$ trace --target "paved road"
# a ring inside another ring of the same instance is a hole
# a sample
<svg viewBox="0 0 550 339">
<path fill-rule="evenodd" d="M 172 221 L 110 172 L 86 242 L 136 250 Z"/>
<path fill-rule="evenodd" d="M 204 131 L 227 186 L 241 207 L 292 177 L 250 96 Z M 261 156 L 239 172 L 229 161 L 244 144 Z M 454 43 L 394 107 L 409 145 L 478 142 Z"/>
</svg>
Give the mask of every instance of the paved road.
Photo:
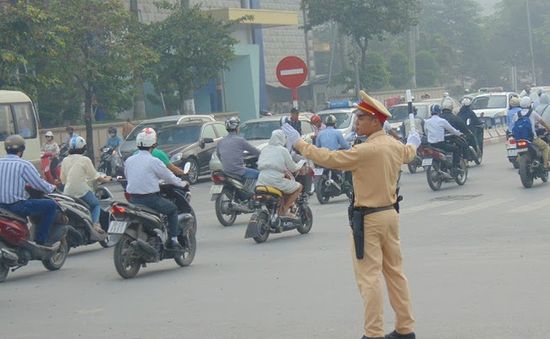
<svg viewBox="0 0 550 339">
<path fill-rule="evenodd" d="M 98 246 L 73 250 L 64 267 L 59 272 L 48 272 L 37 262 L 11 274 L 0 287 L 0 338 L 198 338 L 249 339 L 360 338 L 362 334 L 362 305 L 353 277 L 344 197 L 322 206 L 312 199 L 315 222 L 311 233 L 302 237 L 295 232 L 272 236 L 267 243 L 259 245 L 243 238 L 247 219 L 241 216 L 235 226 L 224 228 L 218 225 L 208 196 L 209 182 L 193 186 L 193 202 L 199 222 L 198 249 L 196 260 L 189 268 L 179 268 L 172 260 L 150 265 L 133 280 L 121 280 L 114 268 L 111 249 L 102 249 Z M 403 173 L 402 184 L 404 197 L 401 230 L 406 273 L 411 283 L 419 339 L 457 338 L 548 338 L 550 331 L 550 231 L 547 220 L 550 216 L 550 188 L 539 181 L 532 190 L 523 189 L 516 171 L 506 161 L 502 144 L 486 147 L 486 158 L 483 166 L 471 169 L 467 185 L 446 184 L 438 193 L 429 189 L 423 172 L 413 175 Z M 392 330 L 393 315 L 387 304 L 386 329 Z"/>
</svg>

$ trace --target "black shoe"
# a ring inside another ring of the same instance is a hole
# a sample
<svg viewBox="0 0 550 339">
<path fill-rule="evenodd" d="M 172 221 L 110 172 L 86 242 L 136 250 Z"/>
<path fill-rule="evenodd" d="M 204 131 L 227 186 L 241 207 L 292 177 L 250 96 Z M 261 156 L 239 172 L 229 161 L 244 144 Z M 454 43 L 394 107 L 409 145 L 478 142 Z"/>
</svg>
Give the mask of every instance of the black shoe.
<svg viewBox="0 0 550 339">
<path fill-rule="evenodd" d="M 394 330 L 392 333 L 388 334 L 383 338 L 388 339 L 416 339 L 415 334 L 414 332 L 407 334 L 401 334 Z"/>
<path fill-rule="evenodd" d="M 183 252 L 184 250 L 184 248 L 180 245 L 178 241 L 173 241 L 175 240 L 168 239 L 166 243 L 166 249 L 172 251 L 179 252 Z"/>
</svg>

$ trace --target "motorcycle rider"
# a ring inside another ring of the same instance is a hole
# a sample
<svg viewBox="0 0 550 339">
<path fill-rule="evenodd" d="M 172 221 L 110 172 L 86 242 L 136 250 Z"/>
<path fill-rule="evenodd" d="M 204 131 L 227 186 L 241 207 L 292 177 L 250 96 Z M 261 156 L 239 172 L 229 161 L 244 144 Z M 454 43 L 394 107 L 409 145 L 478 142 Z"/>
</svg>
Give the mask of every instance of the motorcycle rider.
<svg viewBox="0 0 550 339">
<path fill-rule="evenodd" d="M 280 190 L 285 194 L 284 199 L 284 203 L 280 208 L 279 213 L 280 217 L 295 218 L 297 217 L 289 211 L 302 192 L 302 185 L 293 179 L 293 173 L 301 169 L 305 163 L 304 159 L 294 163 L 289 151 L 286 147 L 286 136 L 282 130 L 274 130 L 267 146 L 261 151 L 258 161 L 258 167 L 260 174 L 256 186 L 264 185 L 274 187 Z"/>
<path fill-rule="evenodd" d="M 469 125 L 475 126 L 477 125 L 481 125 L 482 123 L 475 113 L 471 108 L 472 99 L 469 97 L 464 97 L 461 102 L 462 105 L 458 113 L 458 115 L 462 120 L 466 124 L 469 118 Z"/>
<path fill-rule="evenodd" d="M 335 128 L 337 120 L 334 115 L 330 115 L 325 119 L 326 128 L 319 133 L 315 141 L 315 145 L 320 148 L 323 147 L 328 149 L 332 151 L 340 149 L 349 149 L 350 145 L 345 141 L 343 136 L 341 132 Z"/>
<path fill-rule="evenodd" d="M 312 138 L 312 142 L 315 143 L 316 139 L 320 132 L 326 128 L 326 126 L 322 121 L 321 117 L 319 115 L 315 114 L 310 118 L 310 122 L 312 123 L 314 129 L 314 133 Z"/>
<path fill-rule="evenodd" d="M 299 112 L 296 108 L 292 108 L 291 111 L 291 115 L 289 123 L 300 135 L 302 135 L 301 122 L 299 119 Z"/>
<path fill-rule="evenodd" d="M 540 96 L 539 104 L 538 106 L 534 106 L 537 113 L 542 114 L 546 109 L 550 103 L 550 97 L 548 94 L 544 93 Z"/>
<path fill-rule="evenodd" d="M 445 141 L 445 131 L 457 136 L 461 136 L 463 134 L 456 129 L 446 120 L 440 117 L 441 111 L 441 107 L 437 104 L 432 106 L 431 111 L 431 117 L 425 121 L 424 128 L 427 135 L 427 142 L 433 147 L 441 149 L 447 152 L 452 152 L 453 156 L 453 167 L 458 169 L 460 160 L 459 146 Z"/>
<path fill-rule="evenodd" d="M 68 135 L 68 137 L 66 143 L 69 144 L 72 138 L 79 135 L 74 132 L 74 128 L 70 126 L 68 126 L 66 127 L 66 131 Z"/>
<path fill-rule="evenodd" d="M 55 170 L 59 162 L 59 157 L 60 149 L 58 145 L 54 140 L 54 136 L 52 131 L 47 131 L 45 134 L 45 143 L 42 145 L 41 150 L 42 153 L 49 153 L 52 155 L 50 165 L 50 171 L 53 178 L 57 180 L 57 174 Z"/>
<path fill-rule="evenodd" d="M 238 135 L 239 131 L 240 119 L 237 117 L 232 117 L 226 120 L 225 125 L 229 135 L 227 135 L 219 141 L 216 151 L 218 157 L 226 174 L 241 177 L 247 181 L 254 181 L 258 178 L 259 174 L 258 170 L 245 167 L 244 162 L 244 151 L 248 152 L 251 156 L 259 156 L 260 154 L 259 150 L 242 137 Z"/>
<path fill-rule="evenodd" d="M 100 203 L 98 199 L 91 190 L 88 181 L 108 182 L 111 180 L 111 176 L 101 176 L 95 169 L 93 164 L 89 158 L 83 155 L 86 151 L 86 143 L 85 139 L 79 136 L 74 136 L 69 144 L 69 155 L 63 159 L 61 166 L 61 180 L 64 185 L 63 193 L 80 199 L 87 203 L 89 207 L 93 223 L 90 237 L 92 240 L 101 241 L 105 240 L 107 234 L 101 227 L 99 223 L 100 213 Z"/>
<path fill-rule="evenodd" d="M 512 96 L 509 101 L 509 106 L 510 108 L 507 113 L 507 119 L 508 129 L 507 134 L 511 134 L 515 122 L 514 117 L 518 115 L 516 114 L 521 111 L 520 102 L 520 98 L 516 96 Z"/>
<path fill-rule="evenodd" d="M 452 112 L 453 108 L 453 102 L 449 97 L 443 100 L 441 107 L 442 112 L 440 116 L 444 119 L 448 121 L 452 127 L 460 131 L 466 139 L 458 138 L 456 141 L 462 152 L 465 159 L 469 158 L 468 157 L 469 151 L 469 145 L 477 152 L 478 147 L 476 138 L 462 119 L 461 119 Z"/>
<path fill-rule="evenodd" d="M 159 180 L 164 180 L 166 183 L 186 188 L 188 184 L 177 177 L 171 172 L 166 167 L 160 160 L 152 156 L 151 152 L 156 147 L 157 139 L 157 135 L 154 129 L 150 128 L 145 128 L 136 136 L 136 142 L 139 152 L 131 156 L 125 161 L 125 172 L 128 183 L 125 190 L 130 194 L 132 203 L 145 206 L 155 210 L 167 216 L 168 220 L 168 237 L 166 247 L 170 249 L 181 251 L 182 248 L 177 239 L 178 233 L 178 213 L 176 205 L 169 200 L 162 197 L 160 193 Z"/>
<path fill-rule="evenodd" d="M 109 137 L 107 140 L 105 147 L 110 147 L 108 148 L 116 149 L 123 141 L 121 137 L 117 135 L 117 129 L 112 126 L 108 128 L 108 133 Z"/>
<path fill-rule="evenodd" d="M 532 101 L 530 97 L 526 96 L 520 100 L 521 111 L 513 117 L 514 124 L 518 119 L 520 114 L 523 116 L 527 115 L 530 110 L 531 112 L 529 117 L 530 119 L 534 137 L 532 143 L 537 146 L 542 153 L 544 164 L 545 169 L 549 171 L 550 146 L 542 139 L 537 136 L 536 129 L 536 125 L 539 124 L 543 126 L 547 131 L 550 131 L 550 127 L 542 118 L 538 113 L 531 109 L 532 107 Z"/>
<path fill-rule="evenodd" d="M 34 166 L 29 162 L 21 158 L 25 150 L 25 140 L 20 135 L 10 135 L 5 139 L 4 144 L 7 155 L 0 160 L 0 207 L 23 217 L 34 216 L 40 219 L 35 237 L 35 243 L 45 250 L 55 250 L 59 245 L 50 246 L 47 242 L 50 229 L 53 224 L 57 210 L 57 206 L 55 202 L 49 199 L 27 199 L 25 189 L 25 185 L 29 185 L 33 188 L 45 193 L 52 193 L 55 187 L 42 179 Z"/>
</svg>

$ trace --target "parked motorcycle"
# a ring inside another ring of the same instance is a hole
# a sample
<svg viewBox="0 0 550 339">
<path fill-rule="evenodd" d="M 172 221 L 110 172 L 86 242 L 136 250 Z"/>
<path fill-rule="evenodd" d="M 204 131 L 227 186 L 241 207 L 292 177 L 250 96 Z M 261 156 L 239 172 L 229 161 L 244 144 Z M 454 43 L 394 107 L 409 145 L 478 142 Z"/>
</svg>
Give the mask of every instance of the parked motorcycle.
<svg viewBox="0 0 550 339">
<path fill-rule="evenodd" d="M 449 182 L 454 181 L 459 185 L 464 185 L 467 179 L 468 173 L 468 167 L 466 161 L 461 154 L 458 168 L 453 166 L 453 157 L 452 153 L 446 153 L 443 150 L 427 145 L 424 150 L 422 165 L 426 170 L 427 181 L 430 188 L 435 191 L 439 190 L 443 182 Z"/>
<path fill-rule="evenodd" d="M 330 169 L 317 168 L 314 170 L 317 177 L 315 185 L 315 193 L 320 204 L 324 204 L 328 202 L 330 198 L 336 197 L 344 193 L 348 198 L 351 198 L 353 191 L 353 186 L 350 172 L 342 172 Z"/>
<path fill-rule="evenodd" d="M 124 170 L 122 158 L 117 149 L 115 148 L 105 146 L 103 147 L 100 159 L 100 163 L 98 167 L 98 171 L 105 173 L 110 176 L 114 176 L 123 175 Z"/>
<path fill-rule="evenodd" d="M 167 259 L 174 259 L 179 266 L 189 266 L 194 259 L 196 251 L 196 232 L 197 228 L 195 214 L 190 204 L 191 197 L 188 184 L 185 188 L 166 184 L 160 184 L 160 194 L 174 203 L 178 209 L 179 232 L 178 239 L 179 244 L 183 247 L 183 251 L 170 249 L 165 247 L 168 237 L 166 216 L 161 214 L 154 210 L 146 207 L 125 202 L 113 202 L 111 212 L 113 219 L 110 223 L 108 232 L 111 242 L 118 242 L 114 251 L 114 261 L 115 267 L 120 276 L 126 279 L 135 277 L 142 266 L 146 267 L 146 263 L 152 263 Z M 189 172 L 189 167 L 187 163 L 183 171 Z"/>
<path fill-rule="evenodd" d="M 26 265 L 32 260 L 40 260 L 46 269 L 52 271 L 60 269 L 64 264 L 68 254 L 69 248 L 65 236 L 67 232 L 66 219 L 61 211 L 63 207 L 59 205 L 60 211 L 50 231 L 48 242 L 55 245 L 55 250 L 50 250 L 36 244 L 32 241 L 35 225 L 40 221 L 36 218 L 31 218 L 32 226 L 29 228 L 27 219 L 0 208 L 0 282 L 5 281 L 10 270 L 14 271 Z"/>
<path fill-rule="evenodd" d="M 517 160 L 519 167 L 518 173 L 519 173 L 522 184 L 525 188 L 531 188 L 535 179 L 539 178 L 544 182 L 548 182 L 548 171 L 544 167 L 544 163 L 541 152 L 538 147 L 528 140 L 521 139 L 516 141 L 518 156 Z M 541 139 L 550 144 L 550 133 L 546 132 L 547 131 L 541 132 L 537 131 L 537 133 Z"/>
<path fill-rule="evenodd" d="M 506 143 L 507 157 L 509 161 L 513 166 L 515 169 L 519 169 L 518 154 L 517 145 L 516 141 L 511 132 L 507 131 L 507 138 Z"/>
<path fill-rule="evenodd" d="M 296 219 L 280 217 L 278 212 L 283 202 L 283 192 L 271 186 L 257 186 L 253 198 L 255 210 L 251 217 L 245 234 L 245 238 L 253 238 L 255 242 L 262 243 L 266 241 L 271 233 L 280 233 L 296 229 L 301 234 L 309 233 L 312 227 L 313 221 L 313 217 L 312 212 L 308 204 L 309 195 L 306 191 L 302 191 L 302 193 L 297 200 L 292 210 L 298 218 Z"/>
</svg>

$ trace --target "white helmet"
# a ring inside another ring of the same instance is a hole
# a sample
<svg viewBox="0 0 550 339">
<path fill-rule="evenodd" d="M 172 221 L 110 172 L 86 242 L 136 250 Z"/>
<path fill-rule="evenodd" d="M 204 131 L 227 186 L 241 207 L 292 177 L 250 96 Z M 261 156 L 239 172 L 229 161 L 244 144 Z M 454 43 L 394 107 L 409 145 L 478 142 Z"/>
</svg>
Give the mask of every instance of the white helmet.
<svg viewBox="0 0 550 339">
<path fill-rule="evenodd" d="M 517 96 L 512 96 L 509 101 L 509 103 L 510 107 L 520 107 L 520 98 Z"/>
<path fill-rule="evenodd" d="M 86 145 L 86 143 L 85 139 L 79 136 L 76 136 L 72 137 L 69 143 L 69 145 L 70 149 L 75 150 L 79 150 L 83 149 Z"/>
<path fill-rule="evenodd" d="M 230 131 L 234 131 L 235 130 L 239 127 L 240 123 L 240 119 L 237 117 L 235 116 L 230 118 L 225 121 L 226 130 Z"/>
<path fill-rule="evenodd" d="M 524 109 L 528 109 L 531 108 L 532 102 L 531 98 L 527 96 L 525 96 L 521 98 L 520 103 L 520 107 Z"/>
<path fill-rule="evenodd" d="M 470 106 L 472 102 L 471 98 L 468 97 L 464 97 L 461 102 L 463 106 Z"/>
<path fill-rule="evenodd" d="M 154 129 L 152 128 L 145 128 L 137 135 L 136 140 L 136 145 L 139 147 L 151 147 L 156 144 L 157 140 L 157 135 Z"/>
<path fill-rule="evenodd" d="M 441 109 L 444 110 L 452 110 L 453 108 L 453 103 L 451 99 L 447 97 L 445 98 L 444 98 L 441 104 Z"/>
<path fill-rule="evenodd" d="M 53 137 L 54 136 L 52 131 L 47 131 L 45 134 L 46 137 Z"/>
</svg>

